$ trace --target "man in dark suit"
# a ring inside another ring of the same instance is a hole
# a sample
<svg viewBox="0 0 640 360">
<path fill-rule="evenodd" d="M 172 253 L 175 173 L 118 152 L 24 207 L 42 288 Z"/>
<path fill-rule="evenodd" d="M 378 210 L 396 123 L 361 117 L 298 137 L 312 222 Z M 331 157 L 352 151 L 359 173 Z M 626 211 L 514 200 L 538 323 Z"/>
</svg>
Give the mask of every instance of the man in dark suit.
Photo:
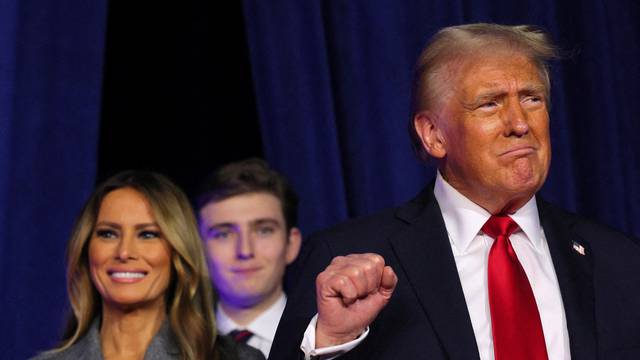
<svg viewBox="0 0 640 360">
<path fill-rule="evenodd" d="M 270 359 L 316 358 L 325 359 L 498 359 L 640 359 L 640 245 L 624 235 L 554 207 L 534 196 L 546 179 L 551 156 L 548 109 L 549 77 L 546 63 L 556 52 L 544 33 L 529 26 L 505 26 L 490 24 L 472 24 L 442 29 L 425 48 L 418 62 L 414 95 L 414 116 L 409 128 L 420 156 L 437 161 L 438 173 L 434 182 L 412 201 L 397 208 L 337 226 L 310 238 L 298 259 L 299 279 L 280 323 Z"/>
</svg>

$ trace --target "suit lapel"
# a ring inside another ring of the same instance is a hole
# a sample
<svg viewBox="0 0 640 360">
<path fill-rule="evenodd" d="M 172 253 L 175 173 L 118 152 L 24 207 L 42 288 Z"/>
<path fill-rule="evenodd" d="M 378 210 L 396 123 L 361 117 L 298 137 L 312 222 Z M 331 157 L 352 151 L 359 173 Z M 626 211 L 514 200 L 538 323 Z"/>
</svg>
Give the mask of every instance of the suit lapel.
<svg viewBox="0 0 640 360">
<path fill-rule="evenodd" d="M 77 343 L 61 354 L 60 359 L 77 359 L 82 358 L 99 360 L 103 360 L 101 348 L 99 331 L 101 319 L 97 318 L 93 320 L 87 332 Z"/>
<path fill-rule="evenodd" d="M 167 319 L 153 338 L 145 353 L 144 360 L 176 359 L 179 358 L 180 350 L 175 340 L 175 338 L 170 328 L 169 322 Z"/>
<path fill-rule="evenodd" d="M 592 258 L 588 244 L 571 231 L 571 225 L 566 214 L 558 212 L 549 205 L 539 200 L 538 205 L 541 221 L 550 250 L 563 301 L 569 335 L 571 356 L 574 359 L 596 359 L 597 357 L 594 303 L 594 297 L 592 265 Z"/>
<path fill-rule="evenodd" d="M 432 193 L 432 187 L 428 187 L 419 198 L 421 200 L 409 204 L 398 211 L 397 216 L 404 221 L 409 223 L 405 230 L 392 237 L 390 241 L 397 258 L 440 341 L 449 359 L 462 360 L 479 359 L 479 356 L 474 334 L 445 226 L 439 207 Z"/>
</svg>

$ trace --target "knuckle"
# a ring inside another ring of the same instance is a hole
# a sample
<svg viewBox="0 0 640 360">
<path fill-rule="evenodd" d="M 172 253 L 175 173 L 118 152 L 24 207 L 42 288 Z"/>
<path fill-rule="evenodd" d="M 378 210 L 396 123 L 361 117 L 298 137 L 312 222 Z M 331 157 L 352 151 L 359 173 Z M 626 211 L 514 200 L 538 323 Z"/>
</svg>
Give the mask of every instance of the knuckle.
<svg viewBox="0 0 640 360">
<path fill-rule="evenodd" d="M 335 271 L 329 268 L 328 268 L 316 275 L 316 283 L 325 283 L 329 281 L 330 281 L 331 277 L 335 275 Z"/>
<path fill-rule="evenodd" d="M 332 259 L 331 264 L 336 264 L 344 262 L 346 259 L 346 257 L 344 256 L 337 256 Z"/>
<path fill-rule="evenodd" d="M 335 280 L 336 285 L 341 287 L 342 288 L 349 284 L 348 283 L 347 279 L 343 276 L 337 276 Z"/>
<path fill-rule="evenodd" d="M 381 255 L 373 253 L 370 253 L 369 255 L 370 261 L 376 265 L 377 266 L 384 266 L 385 262 L 383 257 Z"/>
<path fill-rule="evenodd" d="M 354 278 L 358 278 L 362 277 L 364 273 L 362 269 L 359 267 L 352 267 L 348 269 L 348 274 L 349 276 Z"/>
<path fill-rule="evenodd" d="M 364 264 L 363 264 L 362 268 L 365 273 L 370 274 L 375 272 L 377 268 L 377 265 L 373 262 L 368 262 Z"/>
<path fill-rule="evenodd" d="M 320 273 L 316 276 L 316 283 L 325 282 L 327 275 L 326 271 L 324 271 Z"/>
<path fill-rule="evenodd" d="M 353 253 L 345 256 L 345 258 L 353 262 L 360 261 L 366 256 L 366 254 L 354 253 Z"/>
<path fill-rule="evenodd" d="M 316 283 L 315 281 L 316 287 L 317 288 L 323 288 L 327 282 L 326 276 L 325 276 L 322 274 L 321 274 L 316 277 Z"/>
</svg>

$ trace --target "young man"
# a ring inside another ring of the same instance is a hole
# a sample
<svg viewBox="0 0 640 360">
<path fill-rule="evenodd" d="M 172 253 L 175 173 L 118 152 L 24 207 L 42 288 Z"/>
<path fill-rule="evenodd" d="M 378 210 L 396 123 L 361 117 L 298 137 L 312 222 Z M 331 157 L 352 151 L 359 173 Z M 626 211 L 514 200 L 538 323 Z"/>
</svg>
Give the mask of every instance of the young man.
<svg viewBox="0 0 640 360">
<path fill-rule="evenodd" d="M 216 314 L 219 333 L 227 334 L 260 350 L 268 356 L 278 323 L 286 305 L 286 296 L 283 290 L 283 279 L 286 267 L 297 257 L 301 242 L 301 235 L 297 226 L 297 196 L 284 177 L 270 168 L 262 159 L 251 159 L 223 166 L 205 182 L 196 201 L 200 232 L 204 242 L 213 283 L 219 297 Z"/>
</svg>

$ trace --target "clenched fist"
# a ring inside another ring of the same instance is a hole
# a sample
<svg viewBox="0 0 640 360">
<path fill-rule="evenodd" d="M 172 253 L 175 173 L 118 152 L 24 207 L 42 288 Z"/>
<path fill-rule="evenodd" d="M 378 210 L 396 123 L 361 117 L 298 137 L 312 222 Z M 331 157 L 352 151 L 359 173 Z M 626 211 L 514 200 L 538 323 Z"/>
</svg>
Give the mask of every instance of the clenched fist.
<svg viewBox="0 0 640 360">
<path fill-rule="evenodd" d="M 334 258 L 328 267 L 317 276 L 316 282 L 318 317 L 316 332 L 316 348 L 324 347 L 346 343 L 357 338 L 376 317 L 391 297 L 397 283 L 398 279 L 392 268 L 385 265 L 384 258 L 376 254 L 369 253 L 365 254 L 353 254 Z"/>
</svg>

